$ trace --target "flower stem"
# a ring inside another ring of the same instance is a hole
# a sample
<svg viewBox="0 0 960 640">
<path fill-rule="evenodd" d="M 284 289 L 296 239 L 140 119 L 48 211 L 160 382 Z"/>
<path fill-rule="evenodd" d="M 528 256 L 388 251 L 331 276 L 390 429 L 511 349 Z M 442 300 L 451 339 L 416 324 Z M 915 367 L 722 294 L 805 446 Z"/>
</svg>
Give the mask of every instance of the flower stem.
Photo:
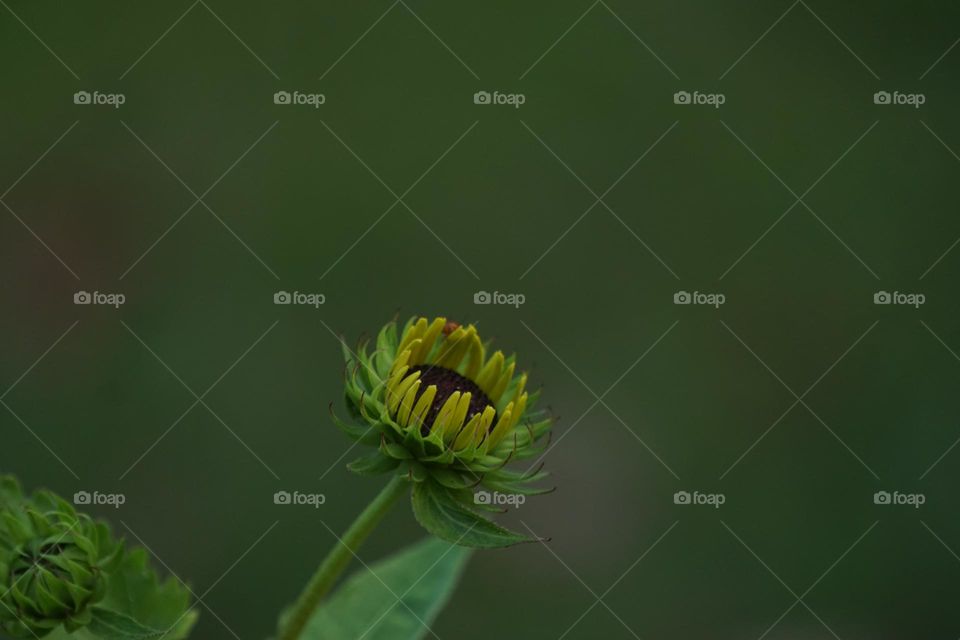
<svg viewBox="0 0 960 640">
<path fill-rule="evenodd" d="M 296 640 L 300 637 L 310 618 L 324 597 L 329 592 L 360 546 L 382 519 L 389 509 L 408 489 L 407 481 L 402 477 L 396 474 L 366 508 L 358 516 L 322 562 L 295 603 L 280 636 L 280 640 Z"/>
</svg>

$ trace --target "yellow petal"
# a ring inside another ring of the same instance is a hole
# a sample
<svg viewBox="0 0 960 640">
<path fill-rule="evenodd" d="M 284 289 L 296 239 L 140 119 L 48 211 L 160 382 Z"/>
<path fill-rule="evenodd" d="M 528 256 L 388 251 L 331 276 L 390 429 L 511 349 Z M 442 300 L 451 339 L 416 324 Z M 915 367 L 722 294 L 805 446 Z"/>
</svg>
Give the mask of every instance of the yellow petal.
<svg viewBox="0 0 960 640">
<path fill-rule="evenodd" d="M 387 385 L 388 394 L 393 392 L 397 386 L 404 378 L 409 369 L 409 366 L 404 365 L 397 369 L 388 380 Z"/>
<path fill-rule="evenodd" d="M 455 410 L 461 394 L 459 391 L 455 391 L 448 397 L 439 411 L 430 432 L 439 431 L 445 438 L 446 432 L 446 428 L 449 422 L 451 416 Z"/>
<path fill-rule="evenodd" d="M 468 361 L 464 374 L 467 378 L 476 379 L 484 360 L 484 347 L 478 335 L 474 334 L 471 338 L 467 357 Z"/>
<path fill-rule="evenodd" d="M 406 391 L 400 404 L 397 416 L 397 422 L 403 427 L 407 427 L 410 414 L 418 391 L 422 383 L 422 380 L 415 380 L 413 384 Z"/>
<path fill-rule="evenodd" d="M 452 413 L 446 426 L 444 432 L 444 439 L 451 438 L 460 432 L 468 411 L 471 399 L 471 392 L 466 392 L 461 394 L 456 407 Z"/>
<path fill-rule="evenodd" d="M 517 424 L 523 416 L 526 406 L 528 398 L 528 393 L 523 393 L 516 402 L 516 408 L 513 413 L 513 417 L 511 421 L 511 428 Z"/>
<path fill-rule="evenodd" d="M 468 345 L 467 339 L 475 330 L 472 326 L 466 329 L 460 327 L 452 332 L 441 345 L 441 351 L 435 362 L 438 366 L 452 370 L 456 369 L 462 359 Z"/>
<path fill-rule="evenodd" d="M 404 334 L 397 349 L 397 354 L 407 349 L 412 341 L 422 336 L 427 327 L 427 322 L 426 318 L 421 317 L 412 325 L 409 328 Z"/>
<path fill-rule="evenodd" d="M 409 423 L 418 425 L 422 424 L 424 418 L 431 406 L 437 391 L 436 385 L 429 385 L 420 397 L 413 409 L 410 418 Z"/>
<path fill-rule="evenodd" d="M 474 414 L 468 423 L 463 428 L 460 432 L 454 444 L 454 450 L 462 449 L 468 446 L 473 440 L 476 432 L 476 428 L 479 427 L 481 420 L 480 414 Z"/>
<path fill-rule="evenodd" d="M 395 388 L 393 392 L 388 398 L 388 409 L 391 415 L 395 415 L 399 404 L 404 397 L 410 386 L 417 382 L 420 376 L 419 370 L 409 375 Z"/>
<path fill-rule="evenodd" d="M 498 381 L 488 394 L 488 397 L 495 403 L 499 402 L 500 398 L 513 376 L 515 368 L 515 363 L 511 363 L 501 375 Z"/>
<path fill-rule="evenodd" d="M 497 445 L 512 428 L 513 403 L 510 403 L 501 414 L 499 420 L 488 438 L 487 450 L 489 450 Z"/>
<path fill-rule="evenodd" d="M 425 363 L 438 337 L 446 324 L 446 318 L 439 317 L 434 319 L 425 333 L 422 339 L 422 343 L 416 355 L 416 361 L 419 363 Z"/>
<path fill-rule="evenodd" d="M 489 391 L 496 383 L 500 376 L 504 362 L 504 357 L 502 351 L 497 350 L 493 355 L 483 368 L 482 368 L 475 381 L 484 391 L 490 397 Z"/>
<path fill-rule="evenodd" d="M 481 414 L 480 424 L 476 431 L 474 444 L 478 446 L 489 432 L 492 423 L 496 415 L 496 411 L 494 407 L 488 405 Z"/>
</svg>

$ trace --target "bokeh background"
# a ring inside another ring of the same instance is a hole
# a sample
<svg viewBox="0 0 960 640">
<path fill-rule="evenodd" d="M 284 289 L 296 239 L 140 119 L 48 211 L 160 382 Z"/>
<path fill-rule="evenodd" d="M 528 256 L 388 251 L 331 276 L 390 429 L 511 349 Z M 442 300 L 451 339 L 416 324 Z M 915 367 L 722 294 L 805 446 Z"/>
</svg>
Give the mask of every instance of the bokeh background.
<svg viewBox="0 0 960 640">
<path fill-rule="evenodd" d="M 0 193 L 1 466 L 31 487 L 124 493 L 126 505 L 94 509 L 134 542 L 138 538 L 204 599 L 198 638 L 264 638 L 334 540 L 320 522 L 341 531 L 382 484 L 346 471 L 348 442 L 332 427 L 326 411 L 341 395 L 340 333 L 352 342 L 396 315 L 444 315 L 478 325 L 502 349 L 516 351 L 560 421 L 546 462 L 558 491 L 527 503 L 504 520 L 551 538 L 551 543 L 476 554 L 434 632 L 440 638 L 954 638 L 959 635 L 960 519 L 957 515 L 960 353 L 956 284 L 960 269 L 958 198 L 960 8 L 943 2 L 567 1 L 546 3 L 278 2 L 52 3 L 3 0 L 0 10 Z M 368 563 L 423 535 L 405 504 L 393 512 L 360 553 Z M 320 510 L 273 505 L 275 490 L 323 492 L 328 500 Z M 78 290 L 124 293 L 121 308 L 72 304 Z M 273 305 L 277 290 L 324 293 L 322 307 Z M 73 104 L 79 90 L 124 94 L 122 108 Z M 724 293 L 722 307 L 673 304 L 679 290 Z M 921 508 L 873 504 L 877 490 L 925 495 Z M 722 508 L 673 504 L 676 491 L 724 494 Z M 525 94 L 523 107 L 473 104 L 480 90 Z M 524 294 L 522 307 L 472 304 L 479 290 Z M 873 304 L 879 290 L 925 294 L 922 307 Z M 273 104 L 281 90 L 325 94 L 322 107 Z M 877 90 L 925 95 L 922 107 L 873 104 Z M 674 104 L 676 91 L 724 94 L 722 107 Z"/>
</svg>

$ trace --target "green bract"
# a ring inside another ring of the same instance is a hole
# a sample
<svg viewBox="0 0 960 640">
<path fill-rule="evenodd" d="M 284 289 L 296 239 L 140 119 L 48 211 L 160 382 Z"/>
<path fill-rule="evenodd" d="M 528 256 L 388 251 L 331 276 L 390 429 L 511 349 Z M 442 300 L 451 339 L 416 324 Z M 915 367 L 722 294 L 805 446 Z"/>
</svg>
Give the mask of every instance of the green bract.
<svg viewBox="0 0 960 640">
<path fill-rule="evenodd" d="M 527 375 L 516 371 L 515 356 L 505 357 L 501 350 L 487 356 L 488 345 L 483 343 L 472 325 L 464 327 L 440 317 L 429 321 L 423 317 L 409 320 L 399 335 L 395 321 L 386 325 L 379 334 L 372 354 L 366 341 L 354 352 L 344 347 L 347 362 L 346 399 L 350 414 L 366 423 L 358 427 L 334 420 L 348 436 L 378 449 L 348 465 L 357 473 L 400 472 L 414 482 L 413 506 L 418 519 L 432 534 L 468 546 L 494 547 L 530 539 L 513 534 L 476 515 L 472 508 L 489 509 L 497 501 L 474 497 L 478 486 L 504 494 L 538 494 L 546 491 L 529 486 L 547 475 L 538 468 L 519 472 L 505 468 L 510 461 L 534 458 L 545 450 L 541 439 L 549 433 L 552 421 L 544 412 L 533 410 L 538 394 L 526 392 Z"/>
<path fill-rule="evenodd" d="M 71 505 L 49 492 L 37 492 L 30 501 L 22 501 L 4 510 L 0 524 L 0 589 L 0 628 L 14 637 L 28 638 L 45 635 L 62 624 L 69 632 L 89 624 L 92 618 L 91 607 L 104 597 L 106 588 L 105 573 L 120 553 L 120 545 L 111 541 L 106 525 L 94 523 L 89 517 L 77 513 Z"/>
<path fill-rule="evenodd" d="M 187 608 L 188 592 L 178 584 L 161 584 L 147 567 L 142 549 L 125 554 L 122 542 L 114 540 L 107 525 L 77 512 L 72 505 L 50 492 L 40 491 L 25 497 L 14 479 L 0 476 L 0 632 L 16 638 L 59 638 L 106 639 L 149 638 L 171 640 L 185 638 L 197 616 Z"/>
</svg>

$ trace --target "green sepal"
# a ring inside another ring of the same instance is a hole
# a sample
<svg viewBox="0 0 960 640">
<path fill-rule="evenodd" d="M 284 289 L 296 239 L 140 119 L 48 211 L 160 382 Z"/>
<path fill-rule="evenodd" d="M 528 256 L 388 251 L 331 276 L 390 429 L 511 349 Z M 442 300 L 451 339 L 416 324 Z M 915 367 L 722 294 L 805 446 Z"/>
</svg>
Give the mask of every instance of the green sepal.
<svg viewBox="0 0 960 640">
<path fill-rule="evenodd" d="M 384 453 L 378 449 L 354 460 L 347 465 L 347 468 L 355 473 L 362 475 L 377 475 L 391 471 L 399 465 L 400 461 Z"/>
<path fill-rule="evenodd" d="M 414 514 L 418 522 L 432 534 L 444 540 L 463 546 L 479 548 L 501 548 L 520 543 L 535 542 L 535 539 L 503 528 L 462 505 L 450 490 L 431 480 L 413 485 L 412 502 Z"/>
<path fill-rule="evenodd" d="M 376 429 L 370 425 L 365 427 L 353 425 L 346 423 L 339 419 L 333 411 L 331 406 L 330 414 L 333 422 L 338 429 L 353 440 L 367 445 L 376 444 L 380 436 Z"/>
</svg>

